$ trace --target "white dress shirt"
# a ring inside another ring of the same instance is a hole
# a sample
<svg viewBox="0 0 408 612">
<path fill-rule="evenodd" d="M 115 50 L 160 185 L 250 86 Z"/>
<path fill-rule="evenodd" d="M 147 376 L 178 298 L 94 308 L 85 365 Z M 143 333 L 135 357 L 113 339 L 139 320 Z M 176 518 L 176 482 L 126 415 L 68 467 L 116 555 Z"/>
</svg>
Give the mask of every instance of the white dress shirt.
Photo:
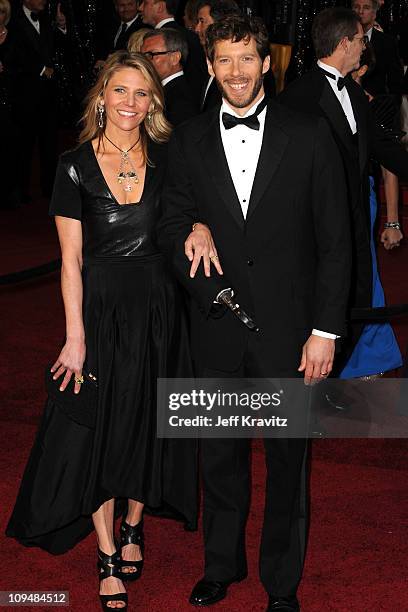
<svg viewBox="0 0 408 612">
<path fill-rule="evenodd" d="M 365 34 L 370 42 L 371 42 L 372 33 L 373 31 L 373 27 L 372 27 L 366 32 L 365 33 Z"/>
<path fill-rule="evenodd" d="M 176 20 L 172 17 L 161 20 L 159 23 L 156 24 L 155 29 L 159 29 L 165 25 L 165 24 L 170 22 L 174 22 Z"/>
<path fill-rule="evenodd" d="M 260 130 L 254 130 L 244 125 L 238 125 L 228 130 L 224 126 L 222 120 L 222 114 L 226 112 L 237 117 L 246 117 L 252 115 L 255 111 L 257 106 L 264 99 L 262 97 L 242 116 L 232 109 L 224 99 L 220 111 L 220 125 L 221 137 L 228 165 L 233 183 L 241 206 L 243 217 L 246 218 L 250 198 L 263 139 L 266 111 L 266 106 L 258 116 L 260 126 Z"/>
<path fill-rule="evenodd" d="M 120 35 L 122 28 L 124 22 L 121 22 L 118 29 L 114 39 L 114 46 L 116 46 L 117 41 Z M 126 22 L 126 32 L 129 28 L 138 17 L 138 15 L 136 15 L 133 19 L 128 22 Z"/>
<path fill-rule="evenodd" d="M 252 129 L 245 125 L 238 125 L 228 130 L 224 127 L 222 120 L 222 113 L 226 112 L 237 117 L 247 117 L 253 114 L 263 98 L 252 105 L 250 109 L 242 116 L 232 109 L 224 99 L 223 100 L 219 115 L 221 138 L 230 173 L 241 208 L 244 219 L 246 219 L 250 198 L 261 149 L 263 138 L 267 108 L 265 107 L 258 116 L 260 127 L 259 131 Z M 311 334 L 331 339 L 335 339 L 339 336 L 323 331 L 313 329 Z"/>
<path fill-rule="evenodd" d="M 170 82 L 175 79 L 184 74 L 184 72 L 185 71 L 181 70 L 177 72 L 171 75 L 170 75 L 162 80 L 161 83 L 163 87 Z"/>
<path fill-rule="evenodd" d="M 333 91 L 340 103 L 345 114 L 351 130 L 354 135 L 357 131 L 356 121 L 355 119 L 350 98 L 346 87 L 343 87 L 341 91 L 337 88 L 337 81 L 342 75 L 337 69 L 318 60 L 318 66 L 334 75 L 335 78 L 326 77 Z"/>
</svg>

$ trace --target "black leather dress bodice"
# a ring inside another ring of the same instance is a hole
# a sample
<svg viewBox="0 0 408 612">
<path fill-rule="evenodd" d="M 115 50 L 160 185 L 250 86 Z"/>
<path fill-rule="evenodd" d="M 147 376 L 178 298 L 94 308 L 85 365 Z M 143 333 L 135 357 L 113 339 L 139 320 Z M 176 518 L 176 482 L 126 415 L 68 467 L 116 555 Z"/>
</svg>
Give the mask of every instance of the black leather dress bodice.
<svg viewBox="0 0 408 612">
<path fill-rule="evenodd" d="M 160 211 L 160 197 L 167 160 L 166 146 L 156 144 L 150 141 L 148 145 L 148 157 L 152 165 L 147 165 L 144 189 L 139 203 L 129 204 L 119 204 L 107 185 L 96 158 L 91 142 L 89 141 L 72 150 L 65 153 L 60 157 L 50 208 L 50 214 L 81 220 L 83 235 L 83 257 L 147 256 L 157 254 L 158 250 L 156 243 L 156 226 Z"/>
</svg>

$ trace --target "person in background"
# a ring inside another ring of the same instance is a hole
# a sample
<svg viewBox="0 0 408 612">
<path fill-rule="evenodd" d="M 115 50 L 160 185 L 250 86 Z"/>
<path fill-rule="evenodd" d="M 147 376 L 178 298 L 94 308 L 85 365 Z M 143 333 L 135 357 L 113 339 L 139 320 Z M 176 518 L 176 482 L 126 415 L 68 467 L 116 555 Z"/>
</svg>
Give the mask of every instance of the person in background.
<svg viewBox="0 0 408 612">
<path fill-rule="evenodd" d="M 142 52 L 153 64 L 160 78 L 164 90 L 165 104 L 165 116 L 174 127 L 198 114 L 198 106 L 195 101 L 188 83 L 184 75 L 183 66 L 186 62 L 188 52 L 188 48 L 185 40 L 178 30 L 174 30 L 170 28 L 164 28 L 158 31 L 154 30 L 144 37 L 142 48 Z"/>
<path fill-rule="evenodd" d="M 9 44 L 9 39 L 8 24 L 10 20 L 11 12 L 11 7 L 8 0 L 0 0 L 0 123 L 1 127 L 0 150 L 0 154 L 2 161 L 2 191 L 0 201 L 0 209 L 17 208 L 20 202 L 18 179 L 16 169 L 16 161 L 18 153 L 15 144 L 16 140 L 15 129 L 12 118 L 11 97 L 11 83 L 7 68 L 4 64 L 4 60 Z"/>
<path fill-rule="evenodd" d="M 347 363 L 339 375 L 340 379 L 357 378 L 362 378 L 367 381 L 379 376 L 386 372 L 402 366 L 402 356 L 390 323 L 375 323 L 365 325 L 361 335 Z M 372 172 L 370 172 L 369 180 L 370 184 L 370 242 L 372 262 L 372 307 L 381 307 L 385 305 L 385 298 L 378 271 L 376 251 L 376 242 L 374 236 L 374 228 L 378 213 L 378 208 L 375 190 L 375 180 Z M 374 69 L 375 57 L 369 42 L 362 54 L 359 68 L 352 72 L 352 76 L 356 83 L 361 84 L 364 77 L 369 76 L 370 71 Z M 380 240 L 390 249 L 398 245 L 393 243 L 393 228 L 385 228 Z M 392 139 L 393 122 L 392 109 L 387 124 L 388 133 Z M 384 126 L 387 122 L 384 115 L 385 110 L 381 109 L 381 119 L 376 119 Z M 374 99 L 368 93 L 369 99 Z M 387 215 L 389 215 L 387 205 Z"/>
<path fill-rule="evenodd" d="M 204 53 L 197 37 L 193 32 L 180 25 L 176 22 L 175 17 L 179 4 L 178 0 L 142 0 L 141 7 L 143 22 L 152 26 L 156 29 L 168 28 L 177 29 L 184 38 L 188 46 L 188 54 L 187 59 L 183 67 L 185 77 L 189 83 L 192 93 L 198 105 L 207 77 L 207 67 Z"/>
<path fill-rule="evenodd" d="M 57 158 L 57 93 L 55 76 L 54 51 L 60 37 L 66 35 L 66 19 L 58 3 L 55 25 L 50 23 L 46 9 L 47 0 L 23 0 L 22 5 L 13 12 L 9 30 L 10 41 L 4 60 L 4 66 L 10 76 L 13 121 L 17 129 L 17 141 L 24 143 L 20 150 L 20 163 L 19 172 L 22 202 L 27 204 L 31 199 L 30 189 L 32 165 L 35 145 L 38 144 L 40 165 L 40 186 L 44 197 L 50 198 L 54 181 Z M 29 104 L 26 100 L 29 91 Z"/>
<path fill-rule="evenodd" d="M 147 33 L 151 31 L 151 28 L 144 27 L 133 33 L 130 37 L 127 46 L 127 51 L 134 53 L 140 53 L 143 43 L 144 37 Z"/>
<path fill-rule="evenodd" d="M 99 24 L 97 31 L 96 54 L 97 59 L 94 68 L 99 71 L 108 56 L 114 51 L 126 49 L 129 39 L 133 33 L 137 32 L 140 28 L 144 27 L 142 21 L 139 9 L 140 0 L 114 0 L 114 6 L 116 15 L 116 19 L 110 22 L 108 27 L 106 24 Z"/>
<path fill-rule="evenodd" d="M 408 154 L 399 143 L 394 141 L 375 123 L 364 91 L 347 75 L 360 66 L 360 58 L 365 46 L 365 34 L 359 18 L 352 10 L 342 7 L 333 7 L 323 11 L 316 16 L 312 28 L 312 39 L 318 61 L 313 69 L 288 85 L 277 98 L 279 102 L 293 109 L 326 118 L 339 150 L 347 180 L 351 222 L 353 250 L 353 260 L 349 309 L 355 306 L 371 308 L 372 304 L 372 261 L 370 239 L 371 235 L 369 162 L 372 158 L 403 178 L 408 180 Z M 346 364 L 364 328 L 364 323 L 356 321 L 350 324 L 347 337 L 341 339 L 341 351 L 338 355 L 333 374 L 338 374 Z"/>
<path fill-rule="evenodd" d="M 361 80 L 361 84 L 365 91 L 374 98 L 387 96 L 394 105 L 394 128 L 399 128 L 401 121 L 401 98 L 403 91 L 403 66 L 398 51 L 397 40 L 391 35 L 385 32 L 376 24 L 377 12 L 380 7 L 378 0 L 352 0 L 352 8 L 360 18 L 365 34 L 372 47 L 375 58 L 375 65 Z M 398 221 L 399 186 L 398 177 L 383 166 L 381 169 L 384 182 L 384 189 L 387 206 L 388 223 Z M 399 229 L 395 228 L 389 235 L 390 240 L 384 240 L 384 245 L 387 249 L 401 240 L 402 235 Z"/>
<path fill-rule="evenodd" d="M 187 29 L 194 31 L 197 21 L 197 5 L 200 0 L 187 0 L 184 9 L 183 19 L 184 25 Z"/>
</svg>

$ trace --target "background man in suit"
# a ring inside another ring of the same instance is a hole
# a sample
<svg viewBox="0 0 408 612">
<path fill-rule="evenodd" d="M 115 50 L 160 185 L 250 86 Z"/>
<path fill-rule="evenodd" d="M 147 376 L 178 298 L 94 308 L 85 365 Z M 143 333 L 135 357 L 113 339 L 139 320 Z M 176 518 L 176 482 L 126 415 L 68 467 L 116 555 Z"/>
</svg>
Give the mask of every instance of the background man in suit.
<svg viewBox="0 0 408 612">
<path fill-rule="evenodd" d="M 334 356 L 334 337 L 344 333 L 350 262 L 349 224 L 344 179 L 340 157 L 324 120 L 294 113 L 264 97 L 263 76 L 270 68 L 268 31 L 261 21 L 233 15 L 208 27 L 207 45 L 210 68 L 223 94 L 222 106 L 194 118 L 174 131 L 170 142 L 168 179 L 163 190 L 163 216 L 158 228 L 159 242 L 172 260 L 175 271 L 191 298 L 192 346 L 198 376 L 220 378 L 259 377 L 300 377 L 304 373 L 306 380 L 321 380 L 331 369 Z M 246 577 L 245 529 L 250 497 L 249 439 L 203 439 L 201 448 L 204 500 L 205 577 L 195 586 L 189 601 L 195 605 L 210 605 L 226 596 L 228 585 Z M 295 591 L 301 578 L 306 538 L 305 499 L 301 479 L 306 444 L 304 440 L 265 439 L 267 469 L 266 500 L 260 557 L 260 577 L 269 595 L 268 611 L 300 610 Z M 193 224 L 201 220 L 209 224 L 225 274 L 206 277 L 201 267 L 194 278 L 189 277 L 190 263 L 184 253 L 184 244 Z M 251 332 L 229 311 L 220 311 L 214 302 L 222 289 L 232 287 L 239 301 L 261 328 L 258 334 Z"/>
<path fill-rule="evenodd" d="M 197 36 L 191 31 L 178 24 L 175 20 L 175 16 L 179 4 L 178 0 L 143 0 L 141 4 L 141 9 L 144 23 L 152 26 L 156 29 L 169 28 L 177 29 L 182 35 L 186 41 L 188 46 L 188 57 L 183 67 L 186 79 L 189 83 L 197 104 L 199 103 L 201 93 L 205 83 L 207 75 L 207 70 L 205 56 L 200 44 Z"/>
<path fill-rule="evenodd" d="M 110 53 L 119 50 L 126 49 L 129 38 L 136 31 L 145 26 L 142 21 L 141 15 L 139 11 L 140 0 L 114 0 L 114 3 L 117 19 L 113 20 L 109 20 L 109 24 L 105 23 L 100 23 L 98 29 L 96 55 L 98 59 L 95 64 L 95 69 L 99 69 L 103 64 Z"/>
<path fill-rule="evenodd" d="M 57 124 L 57 101 L 54 68 L 54 49 L 59 37 L 65 35 L 65 18 L 59 5 L 56 18 L 58 27 L 52 28 L 46 12 L 46 0 L 24 0 L 21 6 L 13 14 L 9 29 L 10 41 L 5 60 L 11 83 L 12 109 L 14 122 L 18 130 L 17 138 L 21 159 L 20 169 L 22 202 L 30 201 L 30 184 L 31 168 L 35 143 L 39 146 L 41 188 L 44 196 L 49 197 L 52 191 L 56 166 L 57 150 L 56 134 Z"/>
<path fill-rule="evenodd" d="M 161 31 L 154 30 L 145 35 L 142 47 L 142 52 L 153 64 L 161 80 L 165 98 L 165 113 L 167 118 L 174 127 L 198 114 L 198 106 L 195 102 L 188 83 L 184 75 L 182 64 L 186 62 L 188 51 L 187 43 L 179 31 L 164 27 Z"/>
<path fill-rule="evenodd" d="M 199 37 L 200 42 L 205 52 L 205 37 L 208 27 L 215 22 L 229 15 L 238 15 L 242 13 L 235 0 L 200 0 L 197 5 L 196 9 L 197 13 L 197 22 L 195 30 Z M 207 75 L 207 80 L 200 99 L 200 108 L 202 112 L 218 106 L 221 103 L 222 97 L 213 75 Z"/>
<path fill-rule="evenodd" d="M 312 30 L 313 44 L 318 61 L 316 67 L 289 85 L 278 97 L 278 101 L 290 108 L 326 118 L 340 153 L 348 184 L 348 199 L 351 211 L 353 258 L 352 280 L 350 295 L 350 306 L 372 307 L 372 266 L 370 246 L 369 171 L 369 159 L 373 157 L 390 170 L 403 177 L 408 178 L 408 156 L 401 146 L 389 137 L 374 121 L 369 108 L 368 100 L 363 90 L 348 74 L 359 67 L 360 58 L 364 45 L 364 32 L 358 16 L 351 10 L 339 6 L 322 11 L 315 19 Z M 352 325 L 342 351 L 336 361 L 336 370 L 340 371 L 348 359 L 364 327 L 363 322 Z"/>
<path fill-rule="evenodd" d="M 373 96 L 389 93 L 401 97 L 403 85 L 403 66 L 398 53 L 397 41 L 390 35 L 384 32 L 380 31 L 374 27 L 379 6 L 377 0 L 353 0 L 352 4 L 352 8 L 359 17 L 365 34 L 372 45 L 376 61 L 374 69 L 367 76 L 362 78 L 362 84 L 365 90 Z"/>
</svg>

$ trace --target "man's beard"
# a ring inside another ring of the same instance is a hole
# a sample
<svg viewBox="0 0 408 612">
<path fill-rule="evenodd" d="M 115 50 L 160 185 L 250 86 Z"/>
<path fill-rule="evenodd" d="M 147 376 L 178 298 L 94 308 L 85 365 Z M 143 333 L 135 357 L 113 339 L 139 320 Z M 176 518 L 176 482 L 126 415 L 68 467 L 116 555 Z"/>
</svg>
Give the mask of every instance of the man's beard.
<svg viewBox="0 0 408 612">
<path fill-rule="evenodd" d="M 222 96 L 232 107 L 239 108 L 244 108 L 251 105 L 259 93 L 261 89 L 263 82 L 263 74 L 261 74 L 255 82 L 252 90 L 245 99 L 242 99 L 238 101 L 233 99 L 230 97 L 220 81 L 216 79 L 216 83 L 219 90 Z"/>
</svg>

